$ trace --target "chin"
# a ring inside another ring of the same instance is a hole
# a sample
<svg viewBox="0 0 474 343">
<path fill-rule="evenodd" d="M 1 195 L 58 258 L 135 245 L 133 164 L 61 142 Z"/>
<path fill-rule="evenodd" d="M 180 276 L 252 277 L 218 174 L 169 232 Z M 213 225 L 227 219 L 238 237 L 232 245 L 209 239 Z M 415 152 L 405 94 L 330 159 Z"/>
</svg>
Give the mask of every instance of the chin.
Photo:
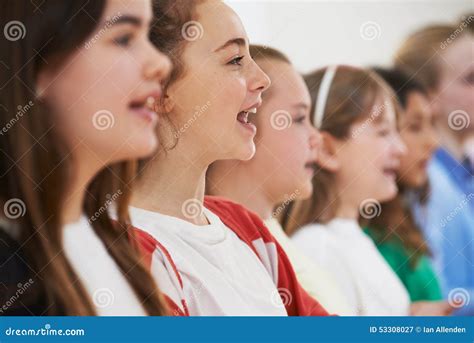
<svg viewBox="0 0 474 343">
<path fill-rule="evenodd" d="M 128 143 L 132 148 L 131 155 L 128 159 L 134 159 L 147 157 L 153 153 L 157 149 L 158 145 L 158 140 L 155 134 L 145 135 L 139 140 L 135 142 L 133 140 Z"/>
<path fill-rule="evenodd" d="M 310 181 L 306 183 L 297 188 L 299 192 L 298 195 L 298 199 L 304 200 L 309 198 L 312 194 L 313 190 L 313 186 L 311 181 Z"/>
<path fill-rule="evenodd" d="M 251 144 L 247 144 L 240 149 L 238 150 L 240 151 L 236 152 L 235 157 L 230 158 L 232 159 L 236 159 L 244 161 L 247 161 L 253 158 L 255 154 L 256 150 L 255 145 L 252 140 L 252 142 Z"/>
</svg>

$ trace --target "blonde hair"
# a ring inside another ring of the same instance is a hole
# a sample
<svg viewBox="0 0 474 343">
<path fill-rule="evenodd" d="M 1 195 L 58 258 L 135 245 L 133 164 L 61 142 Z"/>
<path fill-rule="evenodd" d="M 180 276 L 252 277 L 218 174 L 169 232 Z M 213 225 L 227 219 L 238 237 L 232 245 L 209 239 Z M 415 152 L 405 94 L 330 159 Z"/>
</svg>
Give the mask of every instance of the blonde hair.
<svg viewBox="0 0 474 343">
<path fill-rule="evenodd" d="M 447 49 L 454 40 L 467 34 L 474 35 L 474 14 L 469 14 L 464 16 L 455 24 L 432 25 L 425 27 L 409 36 L 396 53 L 394 63 L 396 67 L 402 70 L 411 76 L 413 76 L 429 90 L 435 89 L 438 85 L 440 75 L 439 60 L 437 57 L 437 52 Z"/>
</svg>

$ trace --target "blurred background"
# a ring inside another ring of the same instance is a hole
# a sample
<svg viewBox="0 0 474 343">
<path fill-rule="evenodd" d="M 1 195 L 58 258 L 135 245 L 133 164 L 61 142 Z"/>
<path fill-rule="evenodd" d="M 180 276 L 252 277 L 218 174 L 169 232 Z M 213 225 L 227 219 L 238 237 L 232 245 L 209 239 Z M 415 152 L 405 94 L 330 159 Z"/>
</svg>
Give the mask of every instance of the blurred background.
<svg viewBox="0 0 474 343">
<path fill-rule="evenodd" d="M 409 33 L 427 24 L 456 21 L 469 12 L 474 11 L 474 0 L 439 0 L 435 1 L 397 0 L 388 1 L 380 0 L 341 0 L 280 1 L 246 0 L 225 0 L 238 13 L 243 22 L 251 42 L 270 46 L 284 51 L 301 72 L 307 72 L 317 67 L 329 64 L 390 65 L 396 50 Z"/>
</svg>

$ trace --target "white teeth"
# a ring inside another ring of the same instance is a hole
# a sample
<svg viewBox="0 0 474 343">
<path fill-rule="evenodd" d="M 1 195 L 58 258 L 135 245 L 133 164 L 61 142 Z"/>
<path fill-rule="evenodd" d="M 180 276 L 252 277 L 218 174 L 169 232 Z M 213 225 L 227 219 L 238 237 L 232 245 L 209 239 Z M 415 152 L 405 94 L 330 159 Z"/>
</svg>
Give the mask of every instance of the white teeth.
<svg viewBox="0 0 474 343">
<path fill-rule="evenodd" d="M 154 110 L 155 98 L 154 98 L 150 96 L 146 99 L 146 107 L 150 109 L 150 110 Z"/>
<path fill-rule="evenodd" d="M 254 114 L 258 113 L 257 112 L 257 108 L 256 107 L 251 109 L 247 112 Z"/>
</svg>

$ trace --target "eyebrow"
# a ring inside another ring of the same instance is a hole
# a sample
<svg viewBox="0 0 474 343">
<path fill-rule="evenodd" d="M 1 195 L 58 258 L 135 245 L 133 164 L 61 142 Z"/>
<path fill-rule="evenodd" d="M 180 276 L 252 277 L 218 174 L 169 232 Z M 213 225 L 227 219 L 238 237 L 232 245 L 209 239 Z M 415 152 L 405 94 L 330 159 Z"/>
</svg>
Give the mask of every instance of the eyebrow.
<svg viewBox="0 0 474 343">
<path fill-rule="evenodd" d="M 235 38 L 229 40 L 224 44 L 215 50 L 214 52 L 217 52 L 222 50 L 230 46 L 231 45 L 237 45 L 240 47 L 246 46 L 247 42 L 244 38 Z"/>
<path fill-rule="evenodd" d="M 122 15 L 124 16 L 119 16 L 115 21 L 114 19 L 105 21 L 105 26 L 110 27 L 119 25 L 130 24 L 134 26 L 138 27 L 142 26 L 142 19 L 138 17 L 130 15 Z M 151 25 L 151 20 L 149 24 Z"/>
<path fill-rule="evenodd" d="M 310 109 L 311 105 L 310 107 L 308 104 L 301 102 L 299 103 L 297 103 L 293 105 L 294 108 L 301 109 Z"/>
</svg>

